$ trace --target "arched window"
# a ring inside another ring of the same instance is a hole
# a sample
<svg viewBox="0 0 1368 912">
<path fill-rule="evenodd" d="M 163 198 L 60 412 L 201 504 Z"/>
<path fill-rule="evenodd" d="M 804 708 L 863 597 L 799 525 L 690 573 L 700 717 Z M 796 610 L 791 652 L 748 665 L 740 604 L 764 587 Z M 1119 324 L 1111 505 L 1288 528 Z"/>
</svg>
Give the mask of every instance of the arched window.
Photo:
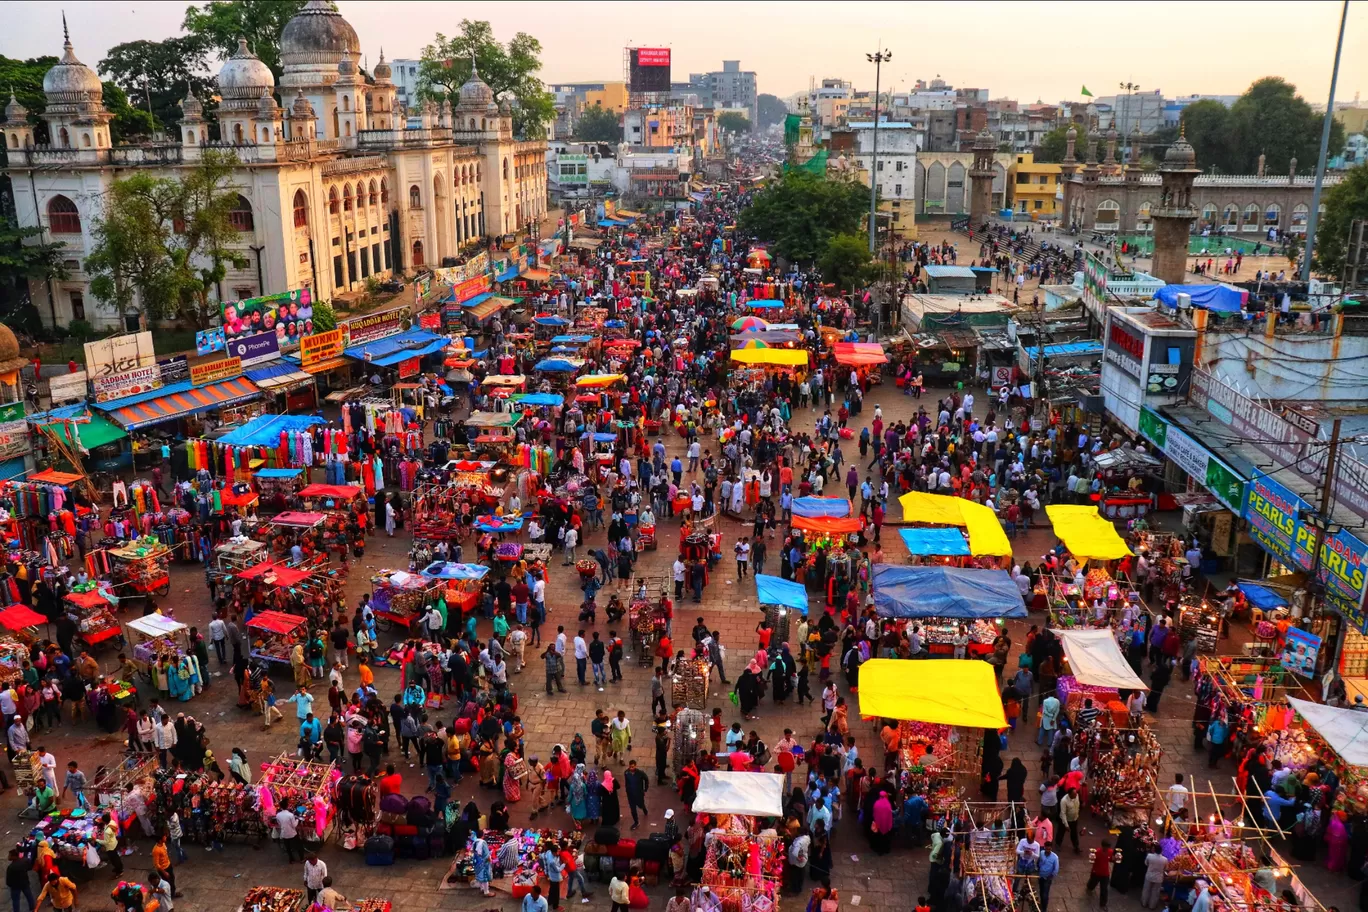
<svg viewBox="0 0 1368 912">
<path fill-rule="evenodd" d="M 409 194 L 409 205 L 410 209 L 421 209 L 421 192 L 419 186 L 415 184 L 410 187 Z"/>
<path fill-rule="evenodd" d="M 368 204 L 372 206 L 376 205 L 378 201 L 377 185 L 373 179 L 369 182 L 368 189 Z"/>
<path fill-rule="evenodd" d="M 9 136 L 9 148 L 18 148 L 18 134 L 12 132 Z"/>
<path fill-rule="evenodd" d="M 353 197 L 352 190 L 350 185 L 344 185 L 343 192 L 343 211 L 351 211 L 353 207 Z"/>
<path fill-rule="evenodd" d="M 1213 204 L 1207 204 L 1202 211 L 1200 222 L 1203 226 L 1211 226 L 1215 224 L 1217 213 L 1217 207 Z"/>
<path fill-rule="evenodd" d="M 503 178 L 506 182 L 509 177 L 509 163 L 507 157 L 503 161 Z"/>
<path fill-rule="evenodd" d="M 91 138 L 89 133 L 82 133 L 82 146 L 86 148 L 91 148 Z"/>
<path fill-rule="evenodd" d="M 343 95 L 343 112 L 350 112 L 350 101 L 349 96 Z"/>
<path fill-rule="evenodd" d="M 380 193 L 381 205 L 388 205 L 388 193 L 387 182 L 382 178 L 380 185 Z"/>
<path fill-rule="evenodd" d="M 1100 230 L 1115 230 L 1118 226 L 1120 214 L 1120 206 L 1116 201 L 1108 199 L 1099 203 L 1096 213 L 1095 227 Z"/>
<path fill-rule="evenodd" d="M 195 134 L 193 130 L 186 130 L 185 140 L 187 144 L 194 144 L 196 140 Z"/>
<path fill-rule="evenodd" d="M 1309 213 L 1309 207 L 1305 204 L 1297 204 L 1294 208 L 1291 215 L 1291 226 L 1293 230 L 1300 229 L 1304 231 L 1306 227 Z"/>
<path fill-rule="evenodd" d="M 336 215 L 339 211 L 339 205 L 337 191 L 335 187 L 329 188 L 329 212 Z"/>
<path fill-rule="evenodd" d="M 1248 231 L 1257 231 L 1260 226 L 1259 221 L 1260 209 L 1258 205 L 1252 203 L 1245 207 L 1242 223 L 1243 230 Z"/>
<path fill-rule="evenodd" d="M 236 123 L 233 128 L 233 140 L 235 144 L 242 144 L 244 141 L 244 135 L 241 123 Z"/>
<path fill-rule="evenodd" d="M 1264 220 L 1266 225 L 1270 227 L 1275 227 L 1279 224 L 1281 216 L 1281 208 L 1279 204 L 1275 203 L 1270 203 L 1265 211 Z"/>
<path fill-rule="evenodd" d="M 71 146 L 68 130 L 64 127 L 62 127 L 59 134 L 60 140 L 60 146 L 63 148 L 70 148 Z"/>
<path fill-rule="evenodd" d="M 343 124 L 344 136 L 350 137 L 352 134 L 350 121 Z"/>
<path fill-rule="evenodd" d="M 239 232 L 252 232 L 254 228 L 254 222 L 251 204 L 247 199 L 239 195 L 235 205 L 229 213 L 230 224 Z"/>
<path fill-rule="evenodd" d="M 1237 227 L 1239 218 L 1239 211 L 1236 205 L 1232 204 L 1228 204 L 1223 211 L 1223 224 L 1228 227 Z"/>
<path fill-rule="evenodd" d="M 469 121 L 469 129 L 474 131 L 476 124 L 475 118 L 471 117 Z"/>
<path fill-rule="evenodd" d="M 266 127 L 262 127 L 261 133 L 263 142 L 270 142 L 270 128 Z"/>
<path fill-rule="evenodd" d="M 424 255 L 423 242 L 420 240 L 414 240 L 412 247 L 412 262 L 415 267 L 424 265 Z"/>
<path fill-rule="evenodd" d="M 48 202 L 49 230 L 55 234 L 80 234 L 82 230 L 79 211 L 75 204 L 68 198 L 64 196 L 55 196 Z"/>
<path fill-rule="evenodd" d="M 293 221 L 295 227 L 307 227 L 308 223 L 307 202 L 307 197 L 303 190 L 299 189 L 294 196 L 293 203 Z"/>
<path fill-rule="evenodd" d="M 480 125 L 481 130 L 485 130 L 487 126 L 486 118 L 481 118 Z"/>
</svg>

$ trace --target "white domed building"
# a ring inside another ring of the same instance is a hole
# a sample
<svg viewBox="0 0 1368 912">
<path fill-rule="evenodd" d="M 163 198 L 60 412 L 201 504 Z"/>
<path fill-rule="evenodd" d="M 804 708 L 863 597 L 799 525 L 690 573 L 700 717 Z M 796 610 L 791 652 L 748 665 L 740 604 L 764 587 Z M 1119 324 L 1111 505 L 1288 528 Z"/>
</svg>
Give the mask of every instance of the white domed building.
<svg viewBox="0 0 1368 912">
<path fill-rule="evenodd" d="M 79 318 L 100 327 L 126 326 L 131 318 L 96 303 L 80 264 L 93 245 L 91 233 L 101 202 L 114 181 L 147 169 L 164 176 L 196 165 L 205 149 L 230 149 L 243 165 L 234 175 L 240 199 L 233 216 L 247 268 L 228 271 L 222 297 L 232 300 L 308 287 L 318 301 L 362 288 L 368 278 L 401 275 L 463 253 L 486 237 L 521 232 L 546 213 L 545 141 L 515 141 L 510 112 L 475 72 L 461 89 L 457 106 L 427 104 L 410 119 L 399 105 L 391 70 L 382 49 L 370 83 L 361 76 L 362 48 L 356 31 L 327 0 L 311 0 L 283 28 L 279 45 L 283 72 L 278 84 L 272 71 L 243 40 L 218 72 L 217 132 L 204 114 L 204 100 L 189 94 L 182 102 L 182 119 L 162 142 L 113 146 L 99 76 L 77 58 L 64 28 L 64 55 L 44 78 L 49 143 L 39 145 L 27 111 L 12 97 L 0 127 L 6 151 L 5 169 L 20 186 L 41 171 L 35 194 L 15 194 L 20 224 L 44 228 L 44 239 L 68 245 L 68 279 L 33 285 L 31 294 L 44 320 L 61 327 Z"/>
</svg>

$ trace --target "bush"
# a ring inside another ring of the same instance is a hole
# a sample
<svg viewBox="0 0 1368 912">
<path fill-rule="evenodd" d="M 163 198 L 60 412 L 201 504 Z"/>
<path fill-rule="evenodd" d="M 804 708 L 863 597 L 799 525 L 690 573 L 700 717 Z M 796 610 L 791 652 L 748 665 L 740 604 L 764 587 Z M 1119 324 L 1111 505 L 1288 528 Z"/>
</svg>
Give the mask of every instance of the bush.
<svg viewBox="0 0 1368 912">
<path fill-rule="evenodd" d="M 334 309 L 330 303 L 321 301 L 313 304 L 313 322 L 315 332 L 323 332 L 337 328 L 337 319 Z"/>
<path fill-rule="evenodd" d="M 92 337 L 95 333 L 93 326 L 88 321 L 82 320 L 72 320 L 67 327 L 70 336 L 76 339 L 83 341 Z"/>
</svg>

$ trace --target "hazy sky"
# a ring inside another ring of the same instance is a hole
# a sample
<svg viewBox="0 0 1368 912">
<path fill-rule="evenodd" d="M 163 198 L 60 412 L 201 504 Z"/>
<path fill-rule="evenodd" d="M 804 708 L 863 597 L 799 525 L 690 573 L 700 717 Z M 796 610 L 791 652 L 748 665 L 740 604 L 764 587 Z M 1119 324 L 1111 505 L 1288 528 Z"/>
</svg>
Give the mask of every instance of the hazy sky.
<svg viewBox="0 0 1368 912">
<path fill-rule="evenodd" d="M 1261 75 L 1280 75 L 1297 85 L 1308 101 L 1325 104 L 1341 4 L 1306 0 L 1295 3 L 1081 2 L 584 2 L 383 2 L 339 0 L 338 7 L 359 33 L 364 53 L 373 65 L 382 45 L 388 57 L 417 57 L 436 32 L 455 33 L 461 18 L 488 18 L 501 40 L 525 30 L 542 41 L 545 81 L 621 80 L 623 46 L 670 46 L 673 50 L 673 76 L 682 81 L 690 71 L 720 69 L 723 58 L 741 59 L 744 69 L 757 71 L 759 90 L 784 96 L 808 87 L 809 78 L 844 77 L 862 88 L 873 88 L 873 69 L 864 56 L 881 46 L 893 52 L 893 63 L 884 67 L 882 84 L 902 90 L 918 78 L 941 77 L 953 85 L 979 87 L 1026 102 L 1075 100 L 1083 83 L 1096 95 L 1114 94 L 1118 83 L 1129 81 L 1171 96 L 1194 93 L 1239 93 Z M 12 58 L 61 53 L 61 11 L 66 11 L 78 57 L 93 67 L 114 44 L 142 38 L 159 39 L 178 33 L 186 2 L 100 2 L 11 2 L 5 3 L 0 52 Z M 1368 88 L 1368 4 L 1351 4 L 1336 100 L 1349 100 Z"/>
</svg>

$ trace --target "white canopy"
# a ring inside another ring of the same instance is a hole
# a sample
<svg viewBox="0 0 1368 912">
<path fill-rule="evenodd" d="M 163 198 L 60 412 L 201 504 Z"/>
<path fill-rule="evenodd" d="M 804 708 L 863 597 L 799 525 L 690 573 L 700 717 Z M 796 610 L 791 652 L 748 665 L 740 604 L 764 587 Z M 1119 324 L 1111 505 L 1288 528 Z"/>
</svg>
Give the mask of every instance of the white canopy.
<svg viewBox="0 0 1368 912">
<path fill-rule="evenodd" d="M 1368 766 L 1368 713 L 1352 709 L 1334 707 L 1295 698 L 1287 697 L 1293 708 L 1349 766 Z"/>
<path fill-rule="evenodd" d="M 128 627 L 139 632 L 150 638 L 176 634 L 187 629 L 187 625 L 155 613 L 141 617 L 132 619 L 126 622 Z"/>
<path fill-rule="evenodd" d="M 1149 689 L 1135 673 L 1121 652 L 1112 631 L 1108 629 L 1071 629 L 1054 631 L 1062 640 L 1065 654 L 1072 672 L 1080 683 L 1098 687 L 1144 691 Z"/>
<path fill-rule="evenodd" d="M 748 815 L 778 817 L 783 815 L 783 776 L 771 773 L 708 771 L 701 773 L 697 794 L 692 807 L 694 813 L 743 814 Z"/>
</svg>

